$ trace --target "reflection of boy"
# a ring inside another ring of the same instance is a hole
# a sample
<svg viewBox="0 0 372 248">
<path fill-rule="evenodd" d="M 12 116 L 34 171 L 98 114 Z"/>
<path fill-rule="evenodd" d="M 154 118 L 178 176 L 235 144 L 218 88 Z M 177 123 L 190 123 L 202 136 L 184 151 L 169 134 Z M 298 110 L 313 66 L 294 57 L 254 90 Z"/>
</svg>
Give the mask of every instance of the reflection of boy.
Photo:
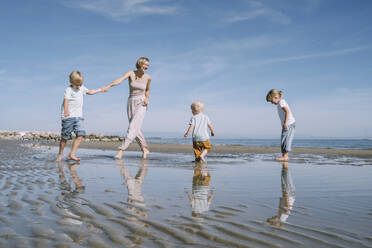
<svg viewBox="0 0 372 248">
<path fill-rule="evenodd" d="M 209 196 L 208 196 L 210 185 L 210 174 L 207 170 L 205 166 L 203 166 L 195 168 L 194 173 L 193 180 L 192 195 L 187 191 L 185 189 L 185 192 L 188 196 L 192 210 L 192 216 L 196 216 L 198 214 L 208 211 L 212 200 L 214 191 L 212 189 L 210 192 Z"/>
<path fill-rule="evenodd" d="M 281 173 L 281 180 L 282 196 L 279 201 L 278 214 L 277 216 L 274 216 L 268 219 L 267 221 L 272 224 L 277 225 L 281 225 L 281 223 L 285 223 L 289 216 L 294 204 L 295 200 L 295 187 L 290 173 L 288 169 L 288 163 L 283 161 L 283 165 Z"/>
</svg>

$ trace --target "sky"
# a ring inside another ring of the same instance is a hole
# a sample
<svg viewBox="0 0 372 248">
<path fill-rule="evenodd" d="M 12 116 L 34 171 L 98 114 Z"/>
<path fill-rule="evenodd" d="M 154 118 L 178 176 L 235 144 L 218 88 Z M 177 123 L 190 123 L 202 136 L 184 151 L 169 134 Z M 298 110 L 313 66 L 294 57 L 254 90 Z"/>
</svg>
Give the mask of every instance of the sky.
<svg viewBox="0 0 372 248">
<path fill-rule="evenodd" d="M 191 116 L 190 106 L 193 101 L 200 100 L 205 104 L 204 113 L 209 116 L 215 128 L 216 137 L 227 138 L 276 138 L 280 136 L 281 127 L 276 107 L 265 100 L 268 90 L 281 89 L 296 119 L 296 138 L 361 138 L 372 137 L 372 107 L 371 103 L 372 83 L 372 1 L 362 0 L 183 0 L 7 0 L 1 2 L 0 15 L 0 86 L 0 130 L 19 130 L 60 131 L 60 113 L 64 89 L 69 85 L 68 76 L 71 71 L 80 70 L 85 78 L 84 85 L 89 89 L 96 89 L 111 82 L 129 70 L 134 70 L 137 58 L 144 56 L 150 58 L 150 67 L 148 71 L 152 78 L 149 107 L 143 126 L 144 134 L 171 133 L 182 138 Z M 88 133 L 124 134 L 127 128 L 126 105 L 129 84 L 125 81 L 107 92 L 84 97 L 84 107 L 85 127 Z"/>
</svg>

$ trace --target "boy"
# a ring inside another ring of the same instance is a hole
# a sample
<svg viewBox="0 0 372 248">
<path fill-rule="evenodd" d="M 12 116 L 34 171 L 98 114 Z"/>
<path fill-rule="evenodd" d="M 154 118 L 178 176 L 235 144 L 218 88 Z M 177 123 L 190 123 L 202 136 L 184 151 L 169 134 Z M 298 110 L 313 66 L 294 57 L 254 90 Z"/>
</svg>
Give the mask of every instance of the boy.
<svg viewBox="0 0 372 248">
<path fill-rule="evenodd" d="M 282 127 L 281 140 L 281 145 L 282 157 L 276 158 L 276 160 L 281 161 L 289 161 L 289 153 L 292 148 L 292 142 L 294 137 L 295 131 L 295 119 L 292 113 L 288 104 L 283 98 L 283 92 L 275 89 L 271 89 L 268 93 L 266 97 L 267 102 L 271 102 L 272 104 L 277 105 L 277 109 L 278 113 L 281 123 Z"/>
<path fill-rule="evenodd" d="M 76 136 L 74 141 L 69 155 L 67 159 L 77 161 L 81 159 L 75 156 L 76 151 L 79 146 L 82 139 L 86 133 L 83 126 L 83 115 L 82 111 L 83 103 L 83 97 L 85 94 L 92 95 L 102 91 L 102 89 L 89 90 L 84 86 L 82 86 L 84 79 L 81 72 L 77 71 L 73 71 L 69 76 L 71 85 L 66 88 L 64 95 L 64 100 L 62 106 L 62 122 L 61 139 L 59 149 L 59 153 L 56 161 L 61 161 L 62 156 L 64 148 L 68 140 L 72 139 L 71 135 L 73 131 Z"/>
<path fill-rule="evenodd" d="M 195 157 L 195 161 L 201 161 L 205 162 L 205 157 L 210 150 L 210 143 L 209 139 L 208 128 L 209 128 L 211 132 L 211 136 L 214 136 L 214 131 L 211 123 L 208 117 L 202 113 L 204 108 L 203 102 L 199 101 L 195 101 L 191 106 L 193 116 L 189 123 L 189 127 L 187 131 L 184 136 L 186 138 L 192 129 L 192 134 L 193 146 Z"/>
</svg>

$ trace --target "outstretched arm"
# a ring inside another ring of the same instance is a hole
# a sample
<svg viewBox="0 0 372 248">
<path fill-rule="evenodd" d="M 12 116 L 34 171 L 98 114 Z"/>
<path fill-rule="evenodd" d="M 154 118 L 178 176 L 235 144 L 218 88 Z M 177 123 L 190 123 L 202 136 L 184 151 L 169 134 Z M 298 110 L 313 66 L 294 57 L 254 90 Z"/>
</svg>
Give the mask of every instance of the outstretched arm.
<svg viewBox="0 0 372 248">
<path fill-rule="evenodd" d="M 116 86 L 122 83 L 125 79 L 129 77 L 132 71 L 129 71 L 127 72 L 119 78 L 115 79 L 114 81 L 107 85 L 103 87 L 102 86 L 102 90 L 105 92 L 108 91 L 109 88 L 113 86 Z"/>
<path fill-rule="evenodd" d="M 143 106 L 147 106 L 149 101 L 150 91 L 151 78 L 149 76 L 147 83 L 145 93 L 145 99 L 143 103 Z"/>
<path fill-rule="evenodd" d="M 88 90 L 87 93 L 88 95 L 92 95 L 96 94 L 100 92 L 103 92 L 103 88 L 102 90 L 103 86 L 102 88 L 92 90 Z"/>
<path fill-rule="evenodd" d="M 211 136 L 214 136 L 215 135 L 213 127 L 211 123 L 208 123 L 208 128 L 209 128 L 211 132 Z"/>
<path fill-rule="evenodd" d="M 194 125 L 192 124 L 190 124 L 188 129 L 184 135 L 185 139 L 186 138 L 194 127 Z"/>
</svg>

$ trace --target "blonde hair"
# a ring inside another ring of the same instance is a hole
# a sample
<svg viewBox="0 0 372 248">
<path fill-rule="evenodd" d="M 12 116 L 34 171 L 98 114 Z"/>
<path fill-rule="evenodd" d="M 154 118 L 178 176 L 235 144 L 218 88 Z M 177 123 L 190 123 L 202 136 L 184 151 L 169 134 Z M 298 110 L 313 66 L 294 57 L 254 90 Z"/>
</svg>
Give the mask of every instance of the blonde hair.
<svg viewBox="0 0 372 248">
<path fill-rule="evenodd" d="M 145 57 L 141 57 L 137 60 L 136 64 L 136 68 L 138 69 L 142 68 L 140 67 L 143 66 L 144 63 L 147 62 L 149 63 L 149 59 Z"/>
<path fill-rule="evenodd" d="M 70 82 L 71 84 L 76 85 L 82 85 L 84 78 L 83 80 L 83 76 L 81 72 L 76 70 L 76 71 L 71 72 L 70 76 L 69 74 Z"/>
<path fill-rule="evenodd" d="M 273 97 L 277 96 L 281 97 L 283 96 L 283 92 L 275 89 L 271 89 L 268 93 L 266 97 L 266 101 L 269 102 L 271 102 L 273 98 Z"/>
<path fill-rule="evenodd" d="M 193 113 L 199 113 L 203 111 L 204 109 L 204 104 L 200 101 L 196 101 L 191 104 L 191 109 Z"/>
</svg>

